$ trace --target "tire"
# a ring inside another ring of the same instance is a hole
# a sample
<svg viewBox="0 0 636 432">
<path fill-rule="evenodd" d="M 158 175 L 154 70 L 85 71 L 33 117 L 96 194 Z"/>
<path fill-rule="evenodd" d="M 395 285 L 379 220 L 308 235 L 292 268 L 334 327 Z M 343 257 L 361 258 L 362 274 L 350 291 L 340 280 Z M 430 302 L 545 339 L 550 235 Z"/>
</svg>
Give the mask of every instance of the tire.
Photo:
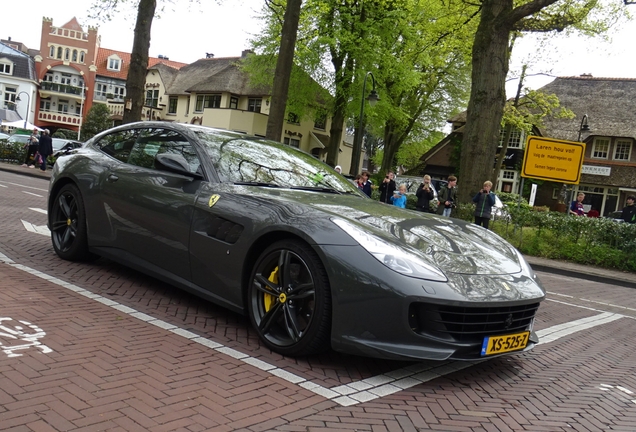
<svg viewBox="0 0 636 432">
<path fill-rule="evenodd" d="M 251 322 L 264 344 L 271 350 L 287 356 L 299 356 L 316 354 L 330 349 L 331 313 L 331 295 L 326 271 L 316 253 L 305 243 L 295 240 L 283 240 L 268 247 L 259 257 L 252 272 L 248 289 L 248 310 Z"/>
<path fill-rule="evenodd" d="M 95 259 L 97 256 L 88 251 L 88 247 L 86 223 L 86 215 L 83 201 L 79 189 L 73 184 L 67 184 L 60 189 L 51 207 L 51 212 L 49 216 L 49 224 L 51 231 L 51 236 L 53 247 L 57 255 L 65 260 L 74 261 L 87 261 Z"/>
</svg>

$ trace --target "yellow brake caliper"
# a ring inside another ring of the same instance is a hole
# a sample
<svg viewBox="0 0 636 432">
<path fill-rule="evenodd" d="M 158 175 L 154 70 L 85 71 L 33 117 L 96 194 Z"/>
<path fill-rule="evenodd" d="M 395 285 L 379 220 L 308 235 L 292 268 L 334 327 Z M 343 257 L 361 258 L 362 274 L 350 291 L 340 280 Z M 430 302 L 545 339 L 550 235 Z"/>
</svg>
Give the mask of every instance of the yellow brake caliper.
<svg viewBox="0 0 636 432">
<path fill-rule="evenodd" d="M 276 297 L 272 295 L 268 294 L 264 294 L 264 301 L 265 311 L 268 312 L 276 301 Z M 269 277 L 268 280 L 273 283 L 278 284 L 278 275 L 279 267 L 277 266 L 272 272 Z"/>
</svg>

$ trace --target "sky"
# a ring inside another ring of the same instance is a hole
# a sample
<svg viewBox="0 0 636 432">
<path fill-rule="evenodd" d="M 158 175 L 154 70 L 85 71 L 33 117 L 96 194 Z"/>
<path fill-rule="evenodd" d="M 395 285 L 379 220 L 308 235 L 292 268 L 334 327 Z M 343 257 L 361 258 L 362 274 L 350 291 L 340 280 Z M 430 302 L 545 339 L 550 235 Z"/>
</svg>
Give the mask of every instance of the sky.
<svg viewBox="0 0 636 432">
<path fill-rule="evenodd" d="M 249 39 L 260 30 L 261 24 L 256 17 L 264 4 L 264 0 L 222 0 L 222 5 L 217 4 L 217 0 L 200 0 L 199 4 L 191 0 L 172 0 L 174 4 L 153 21 L 150 51 L 150 56 L 164 55 L 175 61 L 190 63 L 212 52 L 216 57 L 231 57 L 240 56 L 242 51 L 249 48 Z M 610 41 L 562 35 L 550 38 L 550 43 L 546 48 L 538 49 L 535 37 L 527 36 L 518 41 L 513 51 L 510 68 L 512 75 L 520 70 L 523 63 L 531 64 L 528 74 L 547 74 L 527 78 L 527 86 L 536 89 L 550 82 L 556 76 L 577 76 L 583 74 L 591 74 L 596 77 L 613 77 L 636 78 L 636 59 L 634 45 L 636 41 L 636 20 L 610 31 Z M 4 17 L 19 17 L 15 19 L 3 19 L 0 29 L 0 39 L 10 38 L 24 43 L 30 48 L 39 48 L 42 17 L 53 18 L 53 26 L 61 26 L 75 16 L 86 31 L 88 25 L 98 25 L 103 47 L 128 52 L 132 50 L 135 11 L 130 9 L 117 15 L 111 22 L 99 22 L 88 19 L 88 8 L 93 0 L 64 1 L 58 0 L 3 0 L 2 12 Z M 507 84 L 508 96 L 513 96 L 518 82 L 511 78 Z M 628 7 L 636 16 L 636 5 Z"/>
</svg>

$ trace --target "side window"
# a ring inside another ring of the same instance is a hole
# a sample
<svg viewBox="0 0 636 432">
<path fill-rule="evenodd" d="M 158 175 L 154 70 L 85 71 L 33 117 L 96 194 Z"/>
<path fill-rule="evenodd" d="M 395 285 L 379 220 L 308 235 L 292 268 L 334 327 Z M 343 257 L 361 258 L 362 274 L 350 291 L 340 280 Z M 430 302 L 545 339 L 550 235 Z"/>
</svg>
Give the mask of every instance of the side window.
<svg viewBox="0 0 636 432">
<path fill-rule="evenodd" d="M 155 163 L 156 156 L 160 154 L 166 154 L 193 173 L 197 172 L 201 165 L 200 160 L 195 150 L 186 138 L 177 132 L 161 128 L 143 129 L 140 134 L 128 160 L 130 164 L 150 169 L 158 169 Z"/>
<path fill-rule="evenodd" d="M 122 162 L 127 163 L 138 134 L 138 130 L 124 130 L 107 135 L 95 144 L 100 150 L 109 155 Z"/>
</svg>

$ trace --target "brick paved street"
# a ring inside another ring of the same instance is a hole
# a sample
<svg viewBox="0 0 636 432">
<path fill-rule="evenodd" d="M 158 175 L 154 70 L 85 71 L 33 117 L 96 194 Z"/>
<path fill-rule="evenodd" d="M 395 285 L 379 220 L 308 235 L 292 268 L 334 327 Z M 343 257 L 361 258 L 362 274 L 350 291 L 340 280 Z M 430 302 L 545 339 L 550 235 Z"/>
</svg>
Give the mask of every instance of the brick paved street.
<svg viewBox="0 0 636 432">
<path fill-rule="evenodd" d="M 536 328 L 544 342 L 528 353 L 475 363 L 447 362 L 388 362 L 332 353 L 308 358 L 284 358 L 262 347 L 245 318 L 104 259 L 88 264 L 64 262 L 55 256 L 47 236 L 25 231 L 23 220 L 38 227 L 45 224 L 46 214 L 32 209 L 45 209 L 46 181 L 36 178 L 22 178 L 0 172 L 0 214 L 5 228 L 0 237 L 0 430 L 13 431 L 271 431 L 406 431 L 429 430 L 452 431 L 633 431 L 636 423 L 636 353 L 633 333 L 636 305 L 633 288 L 546 272 L 539 273 L 550 295 L 540 308 Z"/>
</svg>

